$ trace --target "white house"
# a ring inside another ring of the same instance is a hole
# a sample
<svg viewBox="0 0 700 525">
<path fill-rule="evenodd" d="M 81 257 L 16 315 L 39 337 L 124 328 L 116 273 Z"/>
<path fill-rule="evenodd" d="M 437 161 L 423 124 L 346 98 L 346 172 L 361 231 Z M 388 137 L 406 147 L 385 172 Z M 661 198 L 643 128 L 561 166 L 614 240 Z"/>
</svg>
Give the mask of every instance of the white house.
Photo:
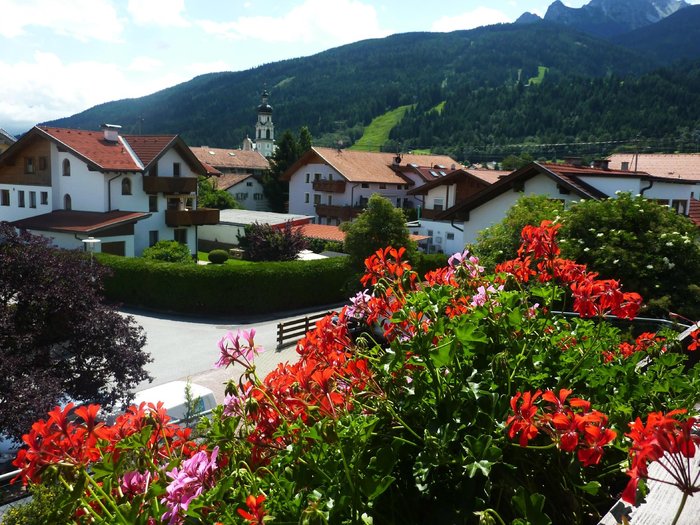
<svg viewBox="0 0 700 525">
<path fill-rule="evenodd" d="M 314 216 L 317 223 L 336 225 L 353 218 L 361 212 L 372 194 L 377 193 L 388 199 L 398 208 L 415 209 L 419 201 L 407 193 L 410 188 L 424 184 L 429 180 L 440 177 L 457 167 L 457 162 L 447 156 L 437 155 L 404 155 L 313 147 L 283 174 L 282 179 L 289 181 L 289 212 Z"/>
<path fill-rule="evenodd" d="M 0 220 L 12 222 L 15 226 L 52 238 L 55 245 L 64 248 L 82 248 L 87 237 L 99 238 L 94 250 L 128 256 L 140 255 L 144 249 L 160 240 L 175 240 L 187 245 L 192 253 L 197 253 L 197 225 L 218 223 L 219 210 L 196 208 L 197 175 L 206 175 L 207 171 L 178 135 L 139 136 L 119 134 L 120 126 L 104 125 L 102 131 L 90 131 L 35 126 L 0 156 Z"/>
<path fill-rule="evenodd" d="M 438 220 L 437 216 L 446 209 L 466 200 L 473 195 L 493 184 L 503 177 L 507 176 L 511 172 L 477 168 L 460 168 L 449 173 L 408 191 L 409 195 L 414 196 L 419 202 L 417 219 L 408 224 L 412 234 L 426 236 L 425 240 L 418 245 L 428 253 L 436 252 L 453 253 L 462 251 L 466 243 L 462 226 L 449 220 Z"/>
<path fill-rule="evenodd" d="M 479 232 L 502 220 L 510 207 L 523 195 L 544 195 L 568 203 L 582 199 L 603 199 L 616 196 L 616 192 L 624 192 L 645 197 L 672 207 L 687 215 L 693 193 L 697 186 L 693 179 L 655 176 L 644 172 L 633 172 L 609 169 L 606 162 L 594 167 L 566 164 L 553 164 L 532 162 L 441 213 L 436 217 L 462 229 L 465 244 L 476 242 Z"/>
</svg>

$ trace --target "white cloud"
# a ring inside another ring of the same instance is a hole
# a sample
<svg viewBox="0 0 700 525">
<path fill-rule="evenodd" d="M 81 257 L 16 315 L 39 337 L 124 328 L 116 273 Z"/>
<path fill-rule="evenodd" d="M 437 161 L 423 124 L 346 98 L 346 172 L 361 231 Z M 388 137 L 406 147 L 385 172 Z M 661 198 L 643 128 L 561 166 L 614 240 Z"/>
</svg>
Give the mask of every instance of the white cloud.
<svg viewBox="0 0 700 525">
<path fill-rule="evenodd" d="M 127 10 L 135 23 L 141 25 L 152 25 L 168 27 L 185 27 L 191 25 L 184 17 L 183 13 L 185 9 L 184 0 L 129 0 Z"/>
<path fill-rule="evenodd" d="M 112 4 L 107 0 L 72 0 L 68 2 L 61 2 L 54 0 L 0 0 L 0 36 L 11 38 L 23 35 L 28 27 L 38 27 L 48 29 L 59 35 L 66 36 L 83 41 L 95 40 L 106 41 L 118 41 L 121 36 L 124 26 Z"/>
<path fill-rule="evenodd" d="M 438 32 L 448 32 L 456 30 L 470 29 L 486 25 L 513 22 L 507 15 L 500 11 L 485 7 L 479 7 L 471 11 L 452 16 L 445 16 L 438 19 L 432 24 L 431 31 Z"/>
<path fill-rule="evenodd" d="M 280 17 L 264 16 L 245 16 L 230 22 L 221 22 L 209 20 L 204 20 L 197 22 L 205 32 L 233 40 L 250 39 L 281 43 L 302 42 L 320 42 L 325 48 L 369 38 L 386 36 L 390 32 L 381 28 L 375 8 L 358 0 L 307 0 Z"/>
<path fill-rule="evenodd" d="M 139 57 L 135 57 L 131 62 L 128 67 L 129 70 L 137 72 L 153 72 L 153 70 L 157 69 L 163 64 L 160 60 L 149 57 L 141 56 Z"/>
<path fill-rule="evenodd" d="M 188 72 L 180 71 L 166 75 L 159 75 L 131 73 L 117 64 L 88 61 L 65 63 L 54 53 L 36 52 L 31 60 L 11 64 L 0 61 L 0 68 L 13 82 L 0 82 L 0 99 L 3 103 L 0 107 L 0 121 L 7 130 L 25 131 L 35 123 L 73 115 L 103 102 L 146 95 L 189 79 Z"/>
</svg>

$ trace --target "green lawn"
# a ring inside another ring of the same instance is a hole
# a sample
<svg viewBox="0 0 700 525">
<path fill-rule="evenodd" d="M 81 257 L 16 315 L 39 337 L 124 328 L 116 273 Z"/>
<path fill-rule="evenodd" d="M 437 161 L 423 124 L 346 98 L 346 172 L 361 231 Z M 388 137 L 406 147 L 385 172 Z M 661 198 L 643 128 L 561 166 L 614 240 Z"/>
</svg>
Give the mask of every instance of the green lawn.
<svg viewBox="0 0 700 525">
<path fill-rule="evenodd" d="M 365 128 L 363 136 L 350 148 L 351 150 L 374 151 L 379 151 L 381 147 L 389 138 L 389 134 L 392 128 L 401 121 L 406 111 L 413 106 L 406 105 L 399 107 L 373 119 L 371 123 Z"/>
<path fill-rule="evenodd" d="M 533 77 L 528 80 L 528 85 L 536 85 L 541 83 L 544 79 L 545 75 L 548 71 L 549 68 L 545 66 L 538 66 L 538 75 L 537 77 Z"/>
<path fill-rule="evenodd" d="M 255 263 L 248 261 L 237 259 L 229 258 L 225 264 L 235 266 L 247 266 Z M 208 252 L 197 251 L 197 257 L 199 261 L 208 261 Z"/>
</svg>

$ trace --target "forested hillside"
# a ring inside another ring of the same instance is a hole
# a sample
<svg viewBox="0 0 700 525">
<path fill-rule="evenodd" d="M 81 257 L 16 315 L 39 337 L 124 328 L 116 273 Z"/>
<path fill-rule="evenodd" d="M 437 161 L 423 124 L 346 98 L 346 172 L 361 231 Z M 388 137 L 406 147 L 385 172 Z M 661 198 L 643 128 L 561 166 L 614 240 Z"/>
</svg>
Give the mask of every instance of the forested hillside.
<svg viewBox="0 0 700 525">
<path fill-rule="evenodd" d="M 238 148 L 246 135 L 252 135 L 260 91 L 265 87 L 270 91 L 277 133 L 307 125 L 317 145 L 349 145 L 358 140 L 371 120 L 401 106 L 414 107 L 394 131 L 388 144 L 367 144 L 366 148 L 426 148 L 454 153 L 459 159 L 476 150 L 514 143 L 609 137 L 652 136 L 675 134 L 678 127 L 700 128 L 693 111 L 697 106 L 697 66 L 689 72 L 675 69 L 650 74 L 668 61 L 618 45 L 545 22 L 526 25 L 506 24 L 450 33 L 410 33 L 354 43 L 308 57 L 267 64 L 247 71 L 208 74 L 143 98 L 110 102 L 50 124 L 62 126 L 95 129 L 103 122 L 121 124 L 126 133 L 180 133 L 189 144 Z M 546 70 L 538 85 L 527 83 Z M 691 104 L 691 112 L 682 107 Z"/>
</svg>

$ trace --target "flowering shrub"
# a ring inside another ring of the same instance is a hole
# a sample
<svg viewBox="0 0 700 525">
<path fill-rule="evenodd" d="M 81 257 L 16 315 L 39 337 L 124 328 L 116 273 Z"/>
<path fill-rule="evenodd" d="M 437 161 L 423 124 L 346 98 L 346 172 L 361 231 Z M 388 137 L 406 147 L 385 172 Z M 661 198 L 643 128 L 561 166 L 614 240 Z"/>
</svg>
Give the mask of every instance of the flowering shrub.
<svg viewBox="0 0 700 525">
<path fill-rule="evenodd" d="M 546 222 L 525 228 L 518 257 L 499 266 L 497 274 L 486 275 L 478 260 L 467 252 L 450 257 L 447 266 L 419 277 L 403 259 L 404 249 L 382 248 L 365 261 L 364 289 L 345 308 L 323 320 L 298 343 L 296 363 L 283 363 L 261 380 L 253 362 L 259 350 L 254 331 L 227 334 L 221 341 L 218 366 L 244 365 L 244 374 L 228 383 L 226 401 L 198 430 L 203 437 L 195 442 L 187 432 L 171 425 L 157 407 L 134 407 L 112 427 L 96 422 L 96 408 L 81 409 L 73 423 L 57 408 L 24 437 L 28 447 L 16 460 L 25 482 L 38 483 L 58 476 L 69 488 L 64 498 L 77 523 L 310 523 L 595 523 L 621 494 L 631 503 L 649 475 L 647 464 L 695 454 L 695 420 L 683 411 L 697 403 L 700 391 L 697 367 L 688 366 L 671 333 L 632 335 L 606 320 L 607 314 L 632 319 L 643 300 L 611 279 L 602 280 L 583 265 L 561 258 L 556 241 L 557 226 Z M 684 495 L 697 489 L 681 473 Z M 577 316 L 557 314 L 570 304 Z"/>
</svg>

